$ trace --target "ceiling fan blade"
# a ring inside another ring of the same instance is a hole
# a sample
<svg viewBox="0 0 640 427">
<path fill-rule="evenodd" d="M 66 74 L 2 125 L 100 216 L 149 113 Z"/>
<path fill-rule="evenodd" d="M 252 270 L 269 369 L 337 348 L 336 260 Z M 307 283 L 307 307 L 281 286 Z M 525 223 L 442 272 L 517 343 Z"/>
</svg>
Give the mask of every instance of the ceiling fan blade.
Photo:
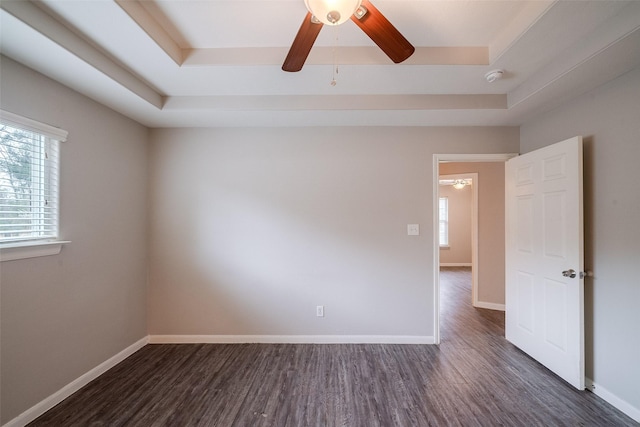
<svg viewBox="0 0 640 427">
<path fill-rule="evenodd" d="M 319 33 L 324 24 L 313 21 L 311 13 L 307 13 L 288 53 L 282 66 L 282 70 L 290 72 L 296 72 L 301 70 Z"/>
<path fill-rule="evenodd" d="M 360 8 L 350 19 L 355 22 L 385 53 L 394 63 L 399 63 L 407 59 L 414 53 L 415 49 L 411 44 L 384 16 L 380 11 L 367 0 L 363 0 L 361 6 L 365 8 L 366 13 L 360 17 Z"/>
</svg>

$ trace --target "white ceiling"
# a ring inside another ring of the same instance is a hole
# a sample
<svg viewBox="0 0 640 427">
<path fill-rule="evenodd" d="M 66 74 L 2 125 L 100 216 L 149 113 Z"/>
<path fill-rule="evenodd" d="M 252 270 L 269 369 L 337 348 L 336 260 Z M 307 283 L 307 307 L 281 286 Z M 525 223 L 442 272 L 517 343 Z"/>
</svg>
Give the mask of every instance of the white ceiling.
<svg viewBox="0 0 640 427">
<path fill-rule="evenodd" d="M 461 126 L 518 125 L 531 116 L 553 108 L 565 100 L 589 90 L 640 65 L 640 1 L 618 1 L 372 0 L 376 6 L 416 48 L 416 53 L 403 64 L 393 64 L 356 25 L 349 21 L 337 28 L 323 28 L 302 71 L 287 74 L 280 68 L 306 12 L 303 0 L 115 0 L 46 0 L 37 2 L 0 0 L 0 52 L 150 127 L 197 126 Z M 505 69 L 505 79 L 489 84 L 483 75 L 495 68 Z M 335 62 L 340 65 L 335 87 L 330 84 Z"/>
</svg>

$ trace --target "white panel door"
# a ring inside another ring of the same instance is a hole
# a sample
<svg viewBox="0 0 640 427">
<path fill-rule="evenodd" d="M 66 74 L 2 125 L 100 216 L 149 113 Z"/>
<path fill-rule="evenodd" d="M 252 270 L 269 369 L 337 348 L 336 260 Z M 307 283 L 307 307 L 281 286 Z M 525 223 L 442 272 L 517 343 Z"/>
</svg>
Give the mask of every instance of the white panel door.
<svg viewBox="0 0 640 427">
<path fill-rule="evenodd" d="M 576 137 L 508 160 L 506 170 L 506 338 L 534 358 L 578 389 L 584 389 L 584 295 L 582 173 L 582 137 Z"/>
</svg>

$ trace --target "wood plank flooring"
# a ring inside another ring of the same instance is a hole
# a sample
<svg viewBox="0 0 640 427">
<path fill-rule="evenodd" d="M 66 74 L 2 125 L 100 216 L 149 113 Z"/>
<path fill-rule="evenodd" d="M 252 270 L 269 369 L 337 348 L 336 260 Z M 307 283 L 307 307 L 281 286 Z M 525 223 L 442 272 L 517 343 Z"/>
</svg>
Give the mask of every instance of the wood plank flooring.
<svg viewBox="0 0 640 427">
<path fill-rule="evenodd" d="M 267 344 L 205 345 L 148 345 L 33 422 L 31 426 L 360 426 L 630 426 L 639 425 L 590 392 L 578 392 L 504 340 L 504 315 L 500 312 L 472 308 L 470 301 L 470 272 L 468 268 L 447 268 L 441 274 L 441 345 L 281 345 Z"/>
</svg>

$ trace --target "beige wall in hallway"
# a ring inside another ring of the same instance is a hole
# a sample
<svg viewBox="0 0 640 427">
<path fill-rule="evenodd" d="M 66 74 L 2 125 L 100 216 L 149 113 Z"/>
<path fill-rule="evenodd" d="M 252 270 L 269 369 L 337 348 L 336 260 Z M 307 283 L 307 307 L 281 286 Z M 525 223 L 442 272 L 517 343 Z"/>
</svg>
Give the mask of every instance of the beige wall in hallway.
<svg viewBox="0 0 640 427">
<path fill-rule="evenodd" d="M 472 259 L 472 186 L 467 186 L 459 190 L 450 185 L 440 185 L 440 197 L 445 197 L 448 199 L 449 227 L 449 243 L 448 247 L 440 247 L 440 264 L 467 264 L 471 265 Z"/>
<path fill-rule="evenodd" d="M 472 173 L 478 173 L 478 281 L 478 301 L 487 303 L 504 305 L 505 301 L 504 291 L 505 287 L 505 231 L 504 227 L 505 215 L 504 196 L 505 198 L 504 163 L 500 162 L 454 162 L 450 163 L 440 163 L 440 175 Z"/>
</svg>

